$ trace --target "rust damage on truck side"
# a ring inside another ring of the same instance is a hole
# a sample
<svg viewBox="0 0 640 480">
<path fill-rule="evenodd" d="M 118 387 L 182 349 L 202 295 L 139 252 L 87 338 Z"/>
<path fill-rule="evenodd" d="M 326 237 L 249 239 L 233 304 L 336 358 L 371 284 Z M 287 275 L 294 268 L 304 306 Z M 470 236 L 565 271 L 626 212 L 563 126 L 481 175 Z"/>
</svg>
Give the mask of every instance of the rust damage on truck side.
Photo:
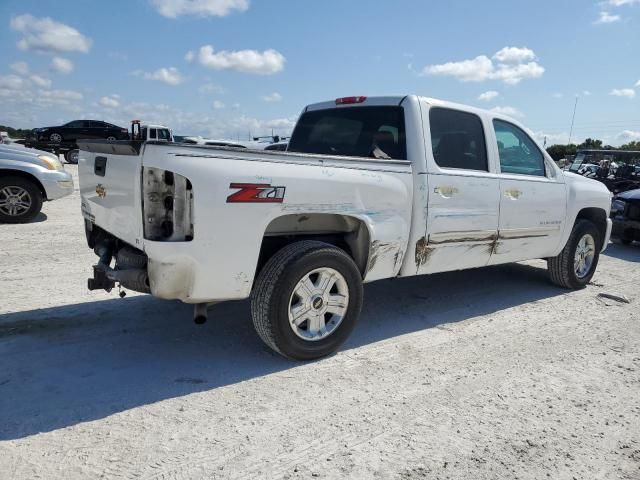
<svg viewBox="0 0 640 480">
<path fill-rule="evenodd" d="M 393 254 L 393 264 L 395 269 L 400 253 L 400 246 L 396 243 L 390 243 L 378 241 L 376 240 L 371 243 L 369 251 L 369 258 L 368 258 L 366 274 L 368 274 L 376 265 L 379 259 Z"/>
<path fill-rule="evenodd" d="M 511 240 L 519 240 L 533 238 L 539 238 L 547 236 L 546 234 L 515 235 L 513 236 L 503 235 L 500 232 L 486 237 L 478 238 L 470 237 L 466 236 L 444 240 L 435 241 L 428 237 L 422 237 L 416 242 L 415 253 L 415 266 L 419 268 L 427 263 L 436 246 L 443 246 L 461 243 L 466 243 L 477 242 L 468 246 L 468 250 L 480 248 L 486 249 L 486 252 L 491 255 L 499 254 L 499 247 L 504 244 L 504 241 Z M 442 232 L 446 234 L 450 232 Z"/>
<path fill-rule="evenodd" d="M 419 268 L 427 263 L 434 249 L 428 246 L 428 241 L 426 237 L 422 237 L 416 242 L 415 249 L 415 263 L 417 268 Z"/>
</svg>

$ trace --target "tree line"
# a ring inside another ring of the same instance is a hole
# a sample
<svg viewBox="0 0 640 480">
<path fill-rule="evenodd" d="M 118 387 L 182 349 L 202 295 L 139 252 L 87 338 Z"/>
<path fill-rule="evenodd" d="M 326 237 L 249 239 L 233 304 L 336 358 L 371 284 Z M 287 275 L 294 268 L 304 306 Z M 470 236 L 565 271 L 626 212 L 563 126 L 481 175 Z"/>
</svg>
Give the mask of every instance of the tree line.
<svg viewBox="0 0 640 480">
<path fill-rule="evenodd" d="M 25 138 L 31 130 L 27 129 L 16 129 L 8 126 L 0 125 L 0 131 L 5 131 L 8 133 L 9 137 L 18 139 L 23 138 Z"/>
<path fill-rule="evenodd" d="M 640 141 L 632 141 L 619 147 L 614 147 L 610 145 L 603 145 L 603 140 L 587 138 L 584 142 L 578 145 L 574 144 L 564 145 L 552 145 L 547 148 L 547 151 L 552 158 L 556 161 L 566 158 L 570 155 L 575 155 L 578 150 L 586 149 L 609 150 L 631 150 L 640 151 Z"/>
</svg>

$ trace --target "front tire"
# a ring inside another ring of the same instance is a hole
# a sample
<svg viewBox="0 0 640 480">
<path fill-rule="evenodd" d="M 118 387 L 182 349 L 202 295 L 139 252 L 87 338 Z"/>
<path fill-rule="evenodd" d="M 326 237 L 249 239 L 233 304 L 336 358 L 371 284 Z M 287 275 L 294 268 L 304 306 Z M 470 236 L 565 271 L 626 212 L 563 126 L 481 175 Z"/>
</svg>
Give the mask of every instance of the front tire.
<svg viewBox="0 0 640 480">
<path fill-rule="evenodd" d="M 311 360 L 323 357 L 336 351 L 353 330 L 361 310 L 363 293 L 361 274 L 352 259 L 343 251 L 329 244 L 316 241 L 301 241 L 286 246 L 276 253 L 261 270 L 251 295 L 251 309 L 254 326 L 261 339 L 271 348 L 285 357 L 298 360 Z"/>
<path fill-rule="evenodd" d="M 552 283 L 565 288 L 574 289 L 585 287 L 591 280 L 597 267 L 602 242 L 599 231 L 591 221 L 580 219 L 575 224 L 571 234 L 562 252 L 556 257 L 548 259 L 548 268 Z"/>
<path fill-rule="evenodd" d="M 27 179 L 19 177 L 6 177 L 0 179 L 0 222 L 5 223 L 26 223 L 32 220 L 40 211 L 42 206 L 43 198 L 42 194 L 38 186 L 33 182 Z"/>
<path fill-rule="evenodd" d="M 59 133 L 52 133 L 51 135 L 50 133 L 49 140 L 53 143 L 58 144 L 62 142 L 63 140 L 63 138 L 61 134 Z"/>
<path fill-rule="evenodd" d="M 68 163 L 73 164 L 77 164 L 78 162 L 79 154 L 79 150 L 76 149 L 68 151 L 65 155 L 65 159 Z"/>
</svg>

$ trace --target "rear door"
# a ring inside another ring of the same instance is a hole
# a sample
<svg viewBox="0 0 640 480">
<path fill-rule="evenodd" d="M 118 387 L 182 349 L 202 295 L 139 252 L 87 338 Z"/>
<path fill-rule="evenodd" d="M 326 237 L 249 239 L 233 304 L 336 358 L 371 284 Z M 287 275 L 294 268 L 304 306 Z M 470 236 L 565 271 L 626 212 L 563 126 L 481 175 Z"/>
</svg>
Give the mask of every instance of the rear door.
<svg viewBox="0 0 640 480">
<path fill-rule="evenodd" d="M 144 147 L 143 142 L 95 143 L 81 140 L 78 165 L 82 213 L 86 219 L 134 246 L 140 246 L 142 242 L 142 218 L 140 190 L 141 184 L 142 155 Z"/>
<path fill-rule="evenodd" d="M 473 113 L 448 108 L 432 107 L 423 102 L 423 123 L 429 127 L 426 138 L 428 184 L 426 246 L 418 273 L 431 273 L 484 266 L 488 264 L 497 236 L 499 205 L 499 183 L 491 158 L 488 154 L 486 132 L 490 126 L 485 124 L 485 120 Z"/>
<path fill-rule="evenodd" d="M 557 247 L 566 221 L 566 190 L 563 176 L 558 174 L 551 165 L 546 164 L 542 151 L 523 129 L 512 123 L 499 119 L 493 119 L 495 139 L 492 143 L 499 159 L 500 199 L 499 242 L 489 263 L 496 264 L 536 258 L 543 258 L 552 254 Z"/>
</svg>

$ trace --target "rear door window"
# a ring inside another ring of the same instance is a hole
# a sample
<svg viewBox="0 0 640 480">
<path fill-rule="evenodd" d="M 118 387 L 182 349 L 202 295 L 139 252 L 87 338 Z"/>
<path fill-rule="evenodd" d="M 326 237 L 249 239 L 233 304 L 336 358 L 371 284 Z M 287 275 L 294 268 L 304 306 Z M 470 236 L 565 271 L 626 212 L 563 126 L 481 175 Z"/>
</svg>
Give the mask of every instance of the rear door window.
<svg viewBox="0 0 640 480">
<path fill-rule="evenodd" d="M 438 107 L 430 108 L 429 112 L 432 147 L 434 158 L 437 165 L 442 168 L 449 168 L 488 171 L 488 166 L 485 136 L 481 119 L 476 115 L 472 113 Z"/>
<path fill-rule="evenodd" d="M 288 151 L 296 152 L 389 159 L 398 159 L 407 160 L 404 118 L 404 108 L 397 106 L 379 106 L 377 107 L 346 107 L 306 112 L 300 117 L 290 141 Z"/>
</svg>

